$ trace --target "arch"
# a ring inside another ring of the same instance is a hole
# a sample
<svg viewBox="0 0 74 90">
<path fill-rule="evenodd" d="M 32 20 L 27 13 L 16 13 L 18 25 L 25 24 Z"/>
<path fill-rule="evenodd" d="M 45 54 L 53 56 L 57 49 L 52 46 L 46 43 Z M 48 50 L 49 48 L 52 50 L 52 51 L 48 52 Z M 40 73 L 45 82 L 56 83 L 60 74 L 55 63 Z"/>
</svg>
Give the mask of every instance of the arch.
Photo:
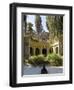
<svg viewBox="0 0 74 90">
<path fill-rule="evenodd" d="M 58 52 L 58 47 L 56 47 L 56 55 Z"/>
<path fill-rule="evenodd" d="M 47 49 L 45 48 L 42 49 L 42 54 L 46 56 L 47 54 Z"/>
<path fill-rule="evenodd" d="M 40 51 L 39 48 L 36 48 L 35 53 L 37 55 L 39 55 Z"/>
<path fill-rule="evenodd" d="M 34 48 L 30 47 L 30 54 L 32 57 L 33 53 L 33 49 Z"/>
<path fill-rule="evenodd" d="M 53 48 L 50 48 L 49 51 L 51 53 L 53 53 Z"/>
</svg>

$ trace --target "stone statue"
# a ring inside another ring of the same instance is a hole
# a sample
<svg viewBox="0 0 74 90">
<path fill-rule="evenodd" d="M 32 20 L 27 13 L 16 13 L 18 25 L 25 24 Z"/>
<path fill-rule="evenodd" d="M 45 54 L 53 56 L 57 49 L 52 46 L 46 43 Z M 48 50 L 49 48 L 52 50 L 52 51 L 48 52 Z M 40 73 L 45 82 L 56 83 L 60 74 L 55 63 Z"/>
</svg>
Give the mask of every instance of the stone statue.
<svg viewBox="0 0 74 90">
<path fill-rule="evenodd" d="M 43 68 L 41 70 L 41 74 L 47 74 L 48 72 L 46 68 L 45 69 L 45 65 L 43 65 Z"/>
</svg>

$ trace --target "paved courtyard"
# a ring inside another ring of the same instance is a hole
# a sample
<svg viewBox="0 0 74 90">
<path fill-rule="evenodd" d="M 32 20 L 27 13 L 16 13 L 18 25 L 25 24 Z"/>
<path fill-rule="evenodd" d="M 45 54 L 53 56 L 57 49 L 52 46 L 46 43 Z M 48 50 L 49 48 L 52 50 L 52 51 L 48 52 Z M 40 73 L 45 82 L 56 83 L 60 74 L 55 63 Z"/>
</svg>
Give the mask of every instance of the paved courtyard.
<svg viewBox="0 0 74 90">
<path fill-rule="evenodd" d="M 41 71 L 42 67 L 38 67 L 28 66 L 23 66 L 23 72 L 22 70 L 23 73 L 21 74 L 26 75 L 32 75 L 35 74 L 33 75 L 37 74 L 41 74 Z M 48 72 L 48 74 L 54 74 L 59 73 L 63 73 L 63 67 L 52 67 L 46 66 L 46 68 Z"/>
</svg>

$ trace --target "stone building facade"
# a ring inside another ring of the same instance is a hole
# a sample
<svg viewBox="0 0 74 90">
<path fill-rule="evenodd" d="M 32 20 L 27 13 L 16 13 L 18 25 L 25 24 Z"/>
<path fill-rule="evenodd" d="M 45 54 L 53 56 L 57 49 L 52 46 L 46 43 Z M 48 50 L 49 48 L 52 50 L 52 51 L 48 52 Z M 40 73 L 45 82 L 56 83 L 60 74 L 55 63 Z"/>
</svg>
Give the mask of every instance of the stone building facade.
<svg viewBox="0 0 74 90">
<path fill-rule="evenodd" d="M 35 32 L 31 32 L 27 31 L 25 35 L 24 33 L 24 55 L 27 60 L 30 56 L 42 54 L 46 56 L 50 53 L 54 52 L 55 53 L 59 54 L 59 43 L 57 40 L 56 43 L 52 44 L 50 44 L 49 35 L 49 33 L 47 32 L 43 32 L 39 35 Z"/>
<path fill-rule="evenodd" d="M 24 41 L 23 45 L 23 49 L 22 49 L 24 54 L 24 58 L 27 59 L 31 56 L 35 55 L 39 55 L 42 54 L 46 56 L 50 53 L 54 52 L 55 53 L 60 54 L 60 51 L 62 54 L 63 50 L 61 50 L 60 45 L 62 46 L 60 42 L 58 41 L 60 40 L 54 40 L 56 41 L 52 40 L 53 41 L 51 44 L 50 40 L 50 36 L 49 32 L 46 32 L 44 31 L 38 34 L 36 31 L 33 31 L 27 30 L 26 21 L 26 16 L 24 19 L 24 14 L 21 16 L 23 17 L 22 20 L 23 24 L 22 22 L 23 37 L 23 41 Z"/>
</svg>

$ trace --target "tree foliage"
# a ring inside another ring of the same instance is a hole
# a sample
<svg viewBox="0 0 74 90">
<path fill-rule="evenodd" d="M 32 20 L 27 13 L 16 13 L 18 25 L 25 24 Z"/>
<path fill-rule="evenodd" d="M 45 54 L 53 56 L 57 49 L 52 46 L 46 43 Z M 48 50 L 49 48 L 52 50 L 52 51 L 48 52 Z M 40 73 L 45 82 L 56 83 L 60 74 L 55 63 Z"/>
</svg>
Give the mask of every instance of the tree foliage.
<svg viewBox="0 0 74 90">
<path fill-rule="evenodd" d="M 53 40 L 56 40 L 56 37 L 59 41 L 59 51 L 60 55 L 63 55 L 63 16 L 47 16 L 46 19 L 46 24 L 50 34 L 50 41 L 52 44 Z"/>
<path fill-rule="evenodd" d="M 33 25 L 33 24 L 29 22 L 28 24 L 27 22 L 27 30 L 31 32 L 33 31 L 33 27 L 32 29 Z"/>
<path fill-rule="evenodd" d="M 42 32 L 43 28 L 42 25 L 42 21 L 40 15 L 36 15 L 35 20 L 35 24 L 36 30 L 38 34 Z"/>
<path fill-rule="evenodd" d="M 62 35 L 63 31 L 63 16 L 47 16 L 46 19 L 46 24 L 48 29 L 51 35 L 52 33 L 53 35 L 54 36 L 55 36 L 59 37 L 61 33 Z"/>
</svg>

